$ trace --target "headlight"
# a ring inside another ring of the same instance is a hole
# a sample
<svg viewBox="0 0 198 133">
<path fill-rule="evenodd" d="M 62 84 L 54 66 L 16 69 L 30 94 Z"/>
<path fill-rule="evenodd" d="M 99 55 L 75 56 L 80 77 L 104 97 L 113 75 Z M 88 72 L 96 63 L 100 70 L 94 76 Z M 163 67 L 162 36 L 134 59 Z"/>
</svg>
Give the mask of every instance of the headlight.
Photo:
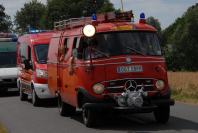
<svg viewBox="0 0 198 133">
<path fill-rule="evenodd" d="M 47 78 L 48 76 L 47 71 L 46 70 L 36 69 L 36 76 L 40 78 Z"/>
<path fill-rule="evenodd" d="M 155 85 L 157 89 L 161 90 L 164 89 L 165 85 L 164 81 L 162 80 L 158 80 Z"/>
<path fill-rule="evenodd" d="M 94 36 L 96 32 L 96 28 L 92 25 L 89 24 L 87 25 L 83 28 L 83 34 L 87 37 L 93 37 Z"/>
<path fill-rule="evenodd" d="M 94 85 L 93 88 L 94 93 L 98 94 L 102 94 L 103 93 L 105 88 L 103 84 L 98 83 Z"/>
</svg>

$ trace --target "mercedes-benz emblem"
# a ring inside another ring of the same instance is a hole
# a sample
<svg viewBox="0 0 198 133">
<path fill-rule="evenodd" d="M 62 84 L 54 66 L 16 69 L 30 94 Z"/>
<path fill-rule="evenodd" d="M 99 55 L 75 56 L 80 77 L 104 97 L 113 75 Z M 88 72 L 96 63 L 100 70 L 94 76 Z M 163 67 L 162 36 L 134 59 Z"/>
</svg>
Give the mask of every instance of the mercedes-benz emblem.
<svg viewBox="0 0 198 133">
<path fill-rule="evenodd" d="M 133 63 L 132 62 L 132 61 L 130 57 L 127 57 L 126 59 L 126 63 L 129 64 Z"/>
<path fill-rule="evenodd" d="M 127 81 L 126 81 L 125 85 L 125 89 L 128 90 L 136 90 L 137 86 L 137 83 L 133 80 L 129 80 Z"/>
</svg>

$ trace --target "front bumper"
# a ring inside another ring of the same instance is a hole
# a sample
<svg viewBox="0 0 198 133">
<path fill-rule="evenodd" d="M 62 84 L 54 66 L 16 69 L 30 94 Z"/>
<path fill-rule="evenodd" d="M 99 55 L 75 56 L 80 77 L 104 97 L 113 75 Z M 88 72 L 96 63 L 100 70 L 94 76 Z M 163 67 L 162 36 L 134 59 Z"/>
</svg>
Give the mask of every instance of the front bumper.
<svg viewBox="0 0 198 133">
<path fill-rule="evenodd" d="M 37 95 L 40 99 L 44 99 L 53 98 L 55 97 L 51 95 L 48 87 L 48 84 L 42 84 L 34 83 L 34 88 Z"/>
<path fill-rule="evenodd" d="M 170 106 L 175 104 L 175 101 L 172 99 L 158 99 L 160 100 L 155 100 L 151 101 L 151 104 L 149 105 L 144 106 L 140 107 L 120 107 L 113 103 L 88 103 L 84 104 L 83 108 L 92 109 L 90 110 L 99 111 L 104 111 L 108 110 L 111 111 L 111 110 L 121 113 L 147 113 L 152 112 L 158 108 L 160 106 Z"/>
<path fill-rule="evenodd" d="M 5 79 L 0 81 L 0 90 L 5 91 L 3 90 L 8 90 L 13 88 L 17 88 L 17 83 L 15 78 L 13 79 Z"/>
</svg>

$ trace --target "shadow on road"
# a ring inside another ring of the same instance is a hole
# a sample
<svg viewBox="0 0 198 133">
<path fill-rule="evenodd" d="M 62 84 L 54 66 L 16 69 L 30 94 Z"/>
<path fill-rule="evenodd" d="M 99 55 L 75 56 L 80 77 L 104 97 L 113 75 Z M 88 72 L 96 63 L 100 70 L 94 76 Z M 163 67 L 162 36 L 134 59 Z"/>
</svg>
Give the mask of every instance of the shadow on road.
<svg viewBox="0 0 198 133">
<path fill-rule="evenodd" d="M 165 131 L 170 130 L 174 131 L 189 130 L 193 131 L 198 132 L 198 123 L 183 119 L 171 116 L 169 122 L 166 124 L 160 124 L 156 123 L 152 114 L 133 114 L 135 115 L 119 116 L 115 116 L 117 117 L 110 116 L 100 117 L 98 123 L 103 123 L 101 124 L 97 124 L 94 128 L 99 130 L 124 131 L 128 131 L 128 133 L 151 133 L 154 131 Z M 82 123 L 83 123 L 82 120 L 81 115 L 76 115 L 78 116 L 72 116 L 72 119 L 74 119 Z"/>
<path fill-rule="evenodd" d="M 58 107 L 57 103 L 58 103 L 56 98 L 51 98 L 53 99 L 40 99 L 40 104 L 36 106 L 36 107 L 40 108 L 38 107 L 45 108 L 57 108 Z M 28 103 L 32 104 L 32 99 L 28 99 L 27 102 L 30 102 Z"/>
</svg>

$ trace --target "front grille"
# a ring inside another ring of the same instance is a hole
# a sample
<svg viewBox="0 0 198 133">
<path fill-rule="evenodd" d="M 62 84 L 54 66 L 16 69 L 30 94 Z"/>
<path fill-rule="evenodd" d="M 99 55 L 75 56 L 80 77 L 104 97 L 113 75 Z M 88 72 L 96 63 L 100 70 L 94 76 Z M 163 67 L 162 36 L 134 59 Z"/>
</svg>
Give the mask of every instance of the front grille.
<svg viewBox="0 0 198 133">
<path fill-rule="evenodd" d="M 12 82 L 12 79 L 3 79 L 3 82 Z"/>
<path fill-rule="evenodd" d="M 114 80 L 106 82 L 106 90 L 110 93 L 120 93 L 124 91 L 126 82 L 129 81 L 135 81 L 137 84 L 137 86 L 136 90 L 138 90 L 142 88 L 143 87 L 144 87 L 144 91 L 152 91 L 154 86 L 153 79 L 121 79 L 119 80 Z M 133 91 L 132 89 L 131 91 Z"/>
<path fill-rule="evenodd" d="M 2 79 L 3 82 L 8 83 L 16 82 L 18 80 L 15 78 L 11 79 Z"/>
</svg>

